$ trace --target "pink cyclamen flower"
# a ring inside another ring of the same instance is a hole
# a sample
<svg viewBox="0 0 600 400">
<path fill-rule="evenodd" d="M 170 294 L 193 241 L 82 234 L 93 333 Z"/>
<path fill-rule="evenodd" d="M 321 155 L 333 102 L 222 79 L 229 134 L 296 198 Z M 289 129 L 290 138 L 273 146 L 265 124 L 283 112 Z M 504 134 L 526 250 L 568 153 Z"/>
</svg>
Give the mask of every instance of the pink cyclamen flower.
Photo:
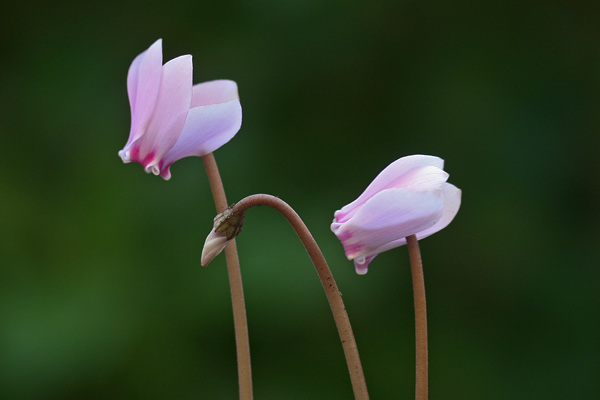
<svg viewBox="0 0 600 400">
<path fill-rule="evenodd" d="M 358 274 L 366 274 L 371 261 L 380 253 L 406 244 L 406 236 L 416 235 L 417 239 L 422 239 L 446 227 L 453 219 L 457 213 L 461 202 L 461 190 L 446 182 L 449 176 L 443 169 L 443 160 L 435 156 L 413 155 L 398 159 L 383 170 L 356 200 L 335 212 L 331 229 L 341 241 L 348 259 L 353 260 Z"/>
<path fill-rule="evenodd" d="M 218 80 L 192 85 L 192 55 L 184 55 L 162 64 L 162 42 L 160 38 L 146 50 L 135 58 L 129 69 L 127 80 L 127 87 L 131 111 L 131 126 L 129 138 L 125 146 L 119 153 L 124 163 L 137 162 L 144 166 L 145 171 L 160 175 L 166 180 L 170 179 L 170 165 L 183 157 L 207 155 L 229 141 L 240 130 L 242 113 L 236 83 L 229 80 Z"/>
</svg>

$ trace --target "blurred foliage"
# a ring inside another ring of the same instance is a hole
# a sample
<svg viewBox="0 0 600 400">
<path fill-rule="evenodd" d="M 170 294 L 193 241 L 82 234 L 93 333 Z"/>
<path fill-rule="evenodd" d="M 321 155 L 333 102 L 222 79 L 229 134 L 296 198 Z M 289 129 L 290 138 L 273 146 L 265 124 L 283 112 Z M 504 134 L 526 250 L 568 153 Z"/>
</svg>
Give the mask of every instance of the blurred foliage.
<svg viewBox="0 0 600 400">
<path fill-rule="evenodd" d="M 162 36 L 165 60 L 187 53 L 194 54 L 195 82 L 227 77 L 238 82 L 245 117 L 239 136 L 215 153 L 231 202 L 258 191 L 280 196 L 298 210 L 322 247 L 342 291 L 352 321 L 372 398 L 412 398 L 414 387 L 414 327 L 408 258 L 404 247 L 379 256 L 367 276 L 357 276 L 329 227 L 334 211 L 354 199 L 380 170 L 402 155 L 420 153 L 444 157 L 451 182 L 463 189 L 463 205 L 455 221 L 445 230 L 421 242 L 425 262 L 430 334 L 430 391 L 433 399 L 533 399 L 600 398 L 599 228 L 600 180 L 597 176 L 600 120 L 600 3 L 591 1 L 554 2 L 335 1 L 159 1 L 51 2 L 27 1 L 0 5 L 0 397 L 8 399 L 233 399 L 238 396 L 232 318 L 224 256 L 205 269 L 199 266 L 201 248 L 215 212 L 201 160 L 193 157 L 174 164 L 171 182 L 145 174 L 139 165 L 123 165 L 117 155 L 127 139 L 130 118 L 124 80 L 131 60 Z M 322 288 L 306 254 L 283 218 L 270 209 L 250 210 L 239 243 L 248 311 L 256 399 L 347 399 L 352 397 L 343 354 Z"/>
</svg>

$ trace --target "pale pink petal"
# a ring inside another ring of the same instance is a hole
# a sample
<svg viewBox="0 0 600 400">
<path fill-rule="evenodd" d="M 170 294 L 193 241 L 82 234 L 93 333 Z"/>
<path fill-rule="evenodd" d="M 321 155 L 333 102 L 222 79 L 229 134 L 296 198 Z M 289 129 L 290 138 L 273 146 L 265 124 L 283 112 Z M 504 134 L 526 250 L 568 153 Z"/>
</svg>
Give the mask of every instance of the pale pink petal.
<svg viewBox="0 0 600 400">
<path fill-rule="evenodd" d="M 178 139 L 185 122 L 191 101 L 192 91 L 192 58 L 189 54 L 176 58 L 166 63 L 163 67 L 161 82 L 156 106 L 145 135 L 139 139 L 139 159 L 147 172 L 160 173 L 160 161 L 165 153 L 172 148 Z"/>
<path fill-rule="evenodd" d="M 444 203 L 442 188 L 438 189 L 414 191 L 398 188 L 392 188 L 378 193 L 366 202 L 356 213 L 352 218 L 339 227 L 335 233 L 342 242 L 348 259 L 353 259 L 363 256 L 375 255 L 374 250 L 388 243 L 424 230 L 431 227 L 440 219 Z"/>
<path fill-rule="evenodd" d="M 386 188 L 400 188 L 417 191 L 424 190 L 439 189 L 447 180 L 450 174 L 435 166 L 423 166 L 421 167 L 416 167 L 401 175 L 396 179 L 388 184 Z"/>
<path fill-rule="evenodd" d="M 357 209 L 378 192 L 390 187 L 391 184 L 400 177 L 415 168 L 427 166 L 432 166 L 442 170 L 444 161 L 439 157 L 423 155 L 413 155 L 400 158 L 386 167 L 372 182 L 362 194 L 353 202 L 347 205 L 340 210 L 336 212 L 336 218 L 340 223 L 350 218 L 355 213 Z"/>
<path fill-rule="evenodd" d="M 441 218 L 439 220 L 435 225 L 416 234 L 418 239 L 422 239 L 435 233 L 443 229 L 448 226 L 457 214 L 461 204 L 462 191 L 455 186 L 449 183 L 445 183 L 442 187 L 444 199 L 444 204 Z"/>
<path fill-rule="evenodd" d="M 240 128 L 242 119 L 242 111 L 239 99 L 237 97 L 232 100 L 216 104 L 192 108 L 189 112 L 185 125 L 177 142 L 167 153 L 164 158 L 164 167 L 161 173 L 164 179 L 169 179 L 170 175 L 169 167 L 172 163 L 182 158 L 190 156 L 203 156 L 213 152 L 233 138 Z"/>
<path fill-rule="evenodd" d="M 236 82 L 229 80 L 215 80 L 194 85 L 191 106 L 191 108 L 208 105 L 226 102 L 238 98 L 238 90 Z"/>
<path fill-rule="evenodd" d="M 334 219 L 330 226 L 332 232 L 335 233 L 336 233 L 338 229 L 342 226 L 343 226 L 343 223 L 340 223 L 336 221 L 335 216 Z"/>
<path fill-rule="evenodd" d="M 127 88 L 131 111 L 131 127 L 129 139 L 125 147 L 143 135 L 149 120 L 155 107 L 161 80 L 162 68 L 162 41 L 160 38 L 145 51 L 136 57 L 129 68 L 127 80 Z"/>
<path fill-rule="evenodd" d="M 449 183 L 445 183 L 442 187 L 444 199 L 444 203 L 441 217 L 434 225 L 417 233 L 416 235 L 418 240 L 425 238 L 447 227 L 457 214 L 460 207 L 462 191 L 455 186 Z M 386 244 L 372 251 L 372 254 L 379 254 L 394 248 L 406 245 L 406 239 L 405 237 Z"/>
<path fill-rule="evenodd" d="M 389 179 L 386 186 L 382 190 L 394 188 L 401 188 L 415 191 L 437 189 L 448 179 L 449 175 L 444 171 L 436 166 L 417 166 L 401 174 L 395 179 Z M 345 207 L 334 214 L 336 221 L 342 223 L 352 218 L 362 205 L 362 204 L 352 208 Z M 376 191 L 371 197 L 377 193 Z M 346 213 L 343 209 L 347 209 Z"/>
</svg>

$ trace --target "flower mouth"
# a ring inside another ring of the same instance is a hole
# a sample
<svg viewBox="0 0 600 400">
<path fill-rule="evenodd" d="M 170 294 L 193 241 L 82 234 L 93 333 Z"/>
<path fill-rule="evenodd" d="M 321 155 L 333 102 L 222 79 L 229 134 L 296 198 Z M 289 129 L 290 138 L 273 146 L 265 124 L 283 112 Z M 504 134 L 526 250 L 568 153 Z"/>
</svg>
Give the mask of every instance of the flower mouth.
<svg viewBox="0 0 600 400">
<path fill-rule="evenodd" d="M 120 150 L 118 153 L 118 154 L 124 163 L 127 163 L 131 162 L 131 155 L 130 151 Z"/>
<path fill-rule="evenodd" d="M 368 271 L 369 263 L 367 263 L 366 257 L 362 256 L 354 259 L 355 270 L 358 275 L 366 275 Z"/>
<path fill-rule="evenodd" d="M 145 172 L 147 173 L 151 173 L 155 175 L 159 175 L 160 174 L 160 170 L 157 164 L 155 163 L 156 164 L 151 164 L 146 166 L 145 168 Z"/>
</svg>

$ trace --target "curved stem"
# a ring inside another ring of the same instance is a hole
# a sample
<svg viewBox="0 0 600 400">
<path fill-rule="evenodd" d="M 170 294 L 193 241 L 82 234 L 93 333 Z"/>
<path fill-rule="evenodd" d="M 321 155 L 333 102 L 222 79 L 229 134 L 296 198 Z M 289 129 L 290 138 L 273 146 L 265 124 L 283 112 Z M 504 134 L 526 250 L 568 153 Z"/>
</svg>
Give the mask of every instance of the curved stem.
<svg viewBox="0 0 600 400">
<path fill-rule="evenodd" d="M 264 194 L 250 195 L 232 206 L 232 211 L 241 216 L 250 208 L 254 206 L 265 205 L 273 208 L 280 212 L 290 223 L 305 247 L 315 267 L 324 289 L 332 311 L 342 344 L 346 359 L 354 392 L 355 399 L 364 400 L 369 399 L 366 383 L 356 343 L 348 316 L 340 293 L 326 261 L 320 249 L 310 232 L 297 213 L 284 201 L 274 196 Z"/>
<path fill-rule="evenodd" d="M 415 235 L 411 235 L 406 238 L 410 261 L 413 285 L 415 316 L 416 358 L 416 400 L 428 400 L 428 359 L 426 303 L 424 279 L 422 259 L 417 239 Z"/>
<path fill-rule="evenodd" d="M 253 398 L 250 354 L 248 329 L 242 281 L 239 260 L 235 240 L 231 240 L 226 246 L 225 251 L 232 301 L 238 370 L 240 400 L 250 400 Z M 223 185 L 216 162 L 214 155 L 211 153 L 202 157 L 208 177 L 218 213 L 223 211 L 228 207 Z"/>
</svg>

